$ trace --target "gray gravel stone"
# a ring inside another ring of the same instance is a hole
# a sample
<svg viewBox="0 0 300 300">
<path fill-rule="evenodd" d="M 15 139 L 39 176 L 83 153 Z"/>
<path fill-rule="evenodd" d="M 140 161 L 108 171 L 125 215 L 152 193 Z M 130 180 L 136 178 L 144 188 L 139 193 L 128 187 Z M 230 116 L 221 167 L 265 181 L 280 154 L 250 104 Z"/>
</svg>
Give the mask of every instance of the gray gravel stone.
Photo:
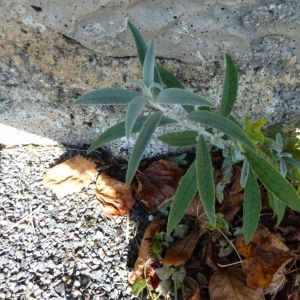
<svg viewBox="0 0 300 300">
<path fill-rule="evenodd" d="M 41 146 L 29 145 L 24 147 L 5 148 L 0 151 L 0 196 L 2 200 L 0 211 L 0 299 L 129 299 L 134 299 L 127 289 L 128 284 L 127 259 L 129 245 L 126 241 L 125 231 L 120 230 L 120 226 L 126 229 L 126 218 L 108 218 L 103 215 L 97 201 L 92 192 L 72 195 L 59 199 L 49 190 L 42 185 L 42 179 L 46 171 L 50 166 L 76 155 L 78 151 L 68 151 L 62 146 Z M 136 222 L 130 221 L 129 228 L 129 236 L 133 237 L 136 229 Z M 92 183 L 90 189 L 94 188 Z"/>
</svg>

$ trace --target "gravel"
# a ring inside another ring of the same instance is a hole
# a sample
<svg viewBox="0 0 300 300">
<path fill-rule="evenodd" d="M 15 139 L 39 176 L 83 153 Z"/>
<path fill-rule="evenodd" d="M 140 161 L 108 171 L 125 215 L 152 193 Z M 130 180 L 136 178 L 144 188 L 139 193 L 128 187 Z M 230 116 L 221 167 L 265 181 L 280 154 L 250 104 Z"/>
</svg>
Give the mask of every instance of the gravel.
<svg viewBox="0 0 300 300">
<path fill-rule="evenodd" d="M 107 217 L 102 213 L 100 205 L 94 197 L 94 183 L 80 193 L 58 198 L 42 184 L 43 176 L 48 168 L 79 153 L 84 155 L 83 150 L 69 149 L 62 146 L 48 146 L 28 145 L 15 147 L 3 147 L 0 153 L 0 233 L 0 299 L 137 299 L 131 296 L 128 284 L 128 276 L 137 254 L 137 239 L 136 232 L 146 227 L 148 222 L 147 210 L 138 204 L 131 214 L 129 220 L 125 217 Z M 101 153 L 96 159 L 101 160 Z"/>
</svg>

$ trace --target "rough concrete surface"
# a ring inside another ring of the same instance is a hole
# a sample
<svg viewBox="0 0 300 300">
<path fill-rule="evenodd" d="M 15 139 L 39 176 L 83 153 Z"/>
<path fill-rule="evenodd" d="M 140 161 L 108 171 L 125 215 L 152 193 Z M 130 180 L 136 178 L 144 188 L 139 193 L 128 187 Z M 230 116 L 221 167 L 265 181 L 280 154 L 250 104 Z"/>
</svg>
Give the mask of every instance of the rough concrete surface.
<svg viewBox="0 0 300 300">
<path fill-rule="evenodd" d="M 234 112 L 240 118 L 247 113 L 256 118 L 268 117 L 271 122 L 283 122 L 287 129 L 299 126 L 300 104 L 300 61 L 300 4 L 296 1 L 232 1 L 188 1 L 184 4 L 174 1 L 87 1 L 45 1 L 0 0 L 0 122 L 6 126 L 1 129 L 0 138 L 2 143 L 17 143 L 32 142 L 32 138 L 24 139 L 25 132 L 32 133 L 44 138 L 44 142 L 62 142 L 70 144 L 90 143 L 98 134 L 111 125 L 124 118 L 124 109 L 116 106 L 94 107 L 76 107 L 71 104 L 80 95 L 91 89 L 99 87 L 120 86 L 124 87 L 127 80 L 141 78 L 139 63 L 135 56 L 134 44 L 126 25 L 129 19 L 137 26 L 148 41 L 154 37 L 157 42 L 157 53 L 162 59 L 158 61 L 175 74 L 191 89 L 210 99 L 215 103 L 219 102 L 224 72 L 223 53 L 230 53 L 238 65 L 240 77 L 239 99 Z M 169 150 L 153 141 L 151 153 L 159 153 Z M 117 151 L 128 146 L 127 142 L 115 144 Z M 18 134 L 8 128 L 17 129 Z"/>
</svg>

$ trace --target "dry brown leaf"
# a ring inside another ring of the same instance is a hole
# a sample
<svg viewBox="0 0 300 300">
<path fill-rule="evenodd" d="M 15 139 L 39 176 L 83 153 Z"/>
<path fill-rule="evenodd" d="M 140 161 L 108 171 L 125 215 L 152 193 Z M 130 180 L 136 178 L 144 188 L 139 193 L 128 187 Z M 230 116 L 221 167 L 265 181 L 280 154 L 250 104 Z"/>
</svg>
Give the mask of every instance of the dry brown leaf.
<svg viewBox="0 0 300 300">
<path fill-rule="evenodd" d="M 229 190 L 229 194 L 235 194 L 240 193 L 243 189 L 240 184 L 240 180 L 242 167 L 240 164 L 236 164 L 234 165 L 233 166 L 233 183 L 230 188 Z"/>
<path fill-rule="evenodd" d="M 168 249 L 166 254 L 162 261 L 161 262 L 166 266 L 178 266 L 185 263 L 191 256 L 198 241 L 199 235 L 199 229 L 197 228 L 182 240 L 173 246 Z"/>
<path fill-rule="evenodd" d="M 161 206 L 171 200 L 175 193 L 180 179 L 184 172 L 181 168 L 178 167 L 175 163 L 164 160 L 160 160 L 153 163 L 146 169 L 136 176 L 139 183 L 137 195 L 136 194 L 137 198 L 144 202 L 149 208 L 152 212 L 156 212 Z"/>
<path fill-rule="evenodd" d="M 242 267 L 247 276 L 247 282 L 249 286 L 254 288 L 259 287 L 267 287 L 272 281 L 274 275 L 279 273 L 285 266 L 289 262 L 293 259 L 294 255 L 289 251 L 288 247 L 281 242 L 277 237 L 269 232 L 266 228 L 261 226 L 256 231 L 249 245 L 245 245 L 244 238 L 242 235 L 236 237 L 235 246 L 240 255 L 246 258 L 242 263 Z"/>
<path fill-rule="evenodd" d="M 185 300 L 201 300 L 200 287 L 198 283 L 193 279 L 190 277 L 185 277 L 182 288 L 183 298 Z"/>
<path fill-rule="evenodd" d="M 129 280 L 130 283 L 133 284 L 137 278 L 142 279 L 144 276 L 144 268 L 149 258 L 149 253 L 151 249 L 153 243 L 152 240 L 155 235 L 160 229 L 160 219 L 156 217 L 154 217 L 152 221 L 144 233 L 143 238 L 141 242 L 139 251 L 139 255 L 134 265 L 134 271 L 130 277 Z M 147 266 L 147 276 L 154 275 L 155 272 L 151 274 L 151 270 L 148 270 L 148 266 L 152 265 L 148 263 Z"/>
<path fill-rule="evenodd" d="M 212 276 L 209 283 L 209 287 L 210 299 L 213 300 L 256 300 L 265 299 L 261 288 L 255 289 L 248 286 L 246 282 L 246 277 L 242 270 L 236 267 L 232 267 L 225 270 L 220 270 L 215 272 Z"/>
<path fill-rule="evenodd" d="M 131 210 L 135 202 L 134 198 L 132 196 L 132 189 L 126 187 L 124 183 L 112 178 L 106 174 L 103 173 L 98 176 L 96 184 L 96 197 L 98 201 L 102 204 L 103 213 L 108 216 L 124 216 L 127 212 Z"/>
<path fill-rule="evenodd" d="M 198 194 L 193 198 L 186 212 L 186 215 L 193 217 L 196 217 L 199 221 L 204 223 L 208 221 L 207 215 L 206 214 L 202 203 Z"/>
<path fill-rule="evenodd" d="M 81 156 L 78 155 L 60 164 L 55 166 L 47 171 L 43 180 L 43 184 L 47 187 L 51 188 L 56 195 L 60 197 L 63 197 L 71 193 L 75 193 L 80 191 L 89 184 L 96 179 L 96 163 Z"/>
</svg>

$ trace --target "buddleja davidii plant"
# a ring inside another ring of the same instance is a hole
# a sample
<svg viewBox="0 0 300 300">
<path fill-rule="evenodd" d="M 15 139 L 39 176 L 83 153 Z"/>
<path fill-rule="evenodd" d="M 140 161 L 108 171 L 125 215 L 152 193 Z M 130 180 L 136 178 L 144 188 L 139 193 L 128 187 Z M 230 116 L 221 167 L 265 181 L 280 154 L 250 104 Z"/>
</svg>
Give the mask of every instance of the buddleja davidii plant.
<svg viewBox="0 0 300 300">
<path fill-rule="evenodd" d="M 210 111 L 214 106 L 210 101 L 194 93 L 187 91 L 172 73 L 155 64 L 155 45 L 153 39 L 148 48 L 140 32 L 129 22 L 129 27 L 133 35 L 142 67 L 143 81 L 130 81 L 139 87 L 142 92 L 138 92 L 121 88 L 111 88 L 97 89 L 86 94 L 76 100 L 75 104 L 90 105 L 128 105 L 125 121 L 114 125 L 98 137 L 92 144 L 88 150 L 90 152 L 107 143 L 125 136 L 129 138 L 132 133 L 139 133 L 130 157 L 126 177 L 126 185 L 130 185 L 136 173 L 138 166 L 157 127 L 177 123 L 187 130 L 163 135 L 157 138 L 173 146 L 196 145 L 196 158 L 180 182 L 171 207 L 167 228 L 168 234 L 172 231 L 184 215 L 195 194 L 199 192 L 207 216 L 212 226 L 216 227 L 215 198 L 216 193 L 213 178 L 213 167 L 210 154 L 210 148 L 214 145 L 237 157 L 244 161 L 243 172 L 243 181 L 245 188 L 244 213 L 244 228 L 245 240 L 249 242 L 258 224 L 261 206 L 260 191 L 257 181 L 258 178 L 274 198 L 295 210 L 300 212 L 300 198 L 289 182 L 279 173 L 277 169 L 259 154 L 256 145 L 243 130 L 241 126 L 231 115 L 237 96 L 238 78 L 237 69 L 230 56 L 226 54 L 226 70 L 221 103 L 218 113 Z M 182 119 L 167 108 L 174 104 L 182 105 L 186 112 L 186 119 Z M 146 104 L 155 108 L 156 112 L 146 117 L 139 114 Z"/>
</svg>

